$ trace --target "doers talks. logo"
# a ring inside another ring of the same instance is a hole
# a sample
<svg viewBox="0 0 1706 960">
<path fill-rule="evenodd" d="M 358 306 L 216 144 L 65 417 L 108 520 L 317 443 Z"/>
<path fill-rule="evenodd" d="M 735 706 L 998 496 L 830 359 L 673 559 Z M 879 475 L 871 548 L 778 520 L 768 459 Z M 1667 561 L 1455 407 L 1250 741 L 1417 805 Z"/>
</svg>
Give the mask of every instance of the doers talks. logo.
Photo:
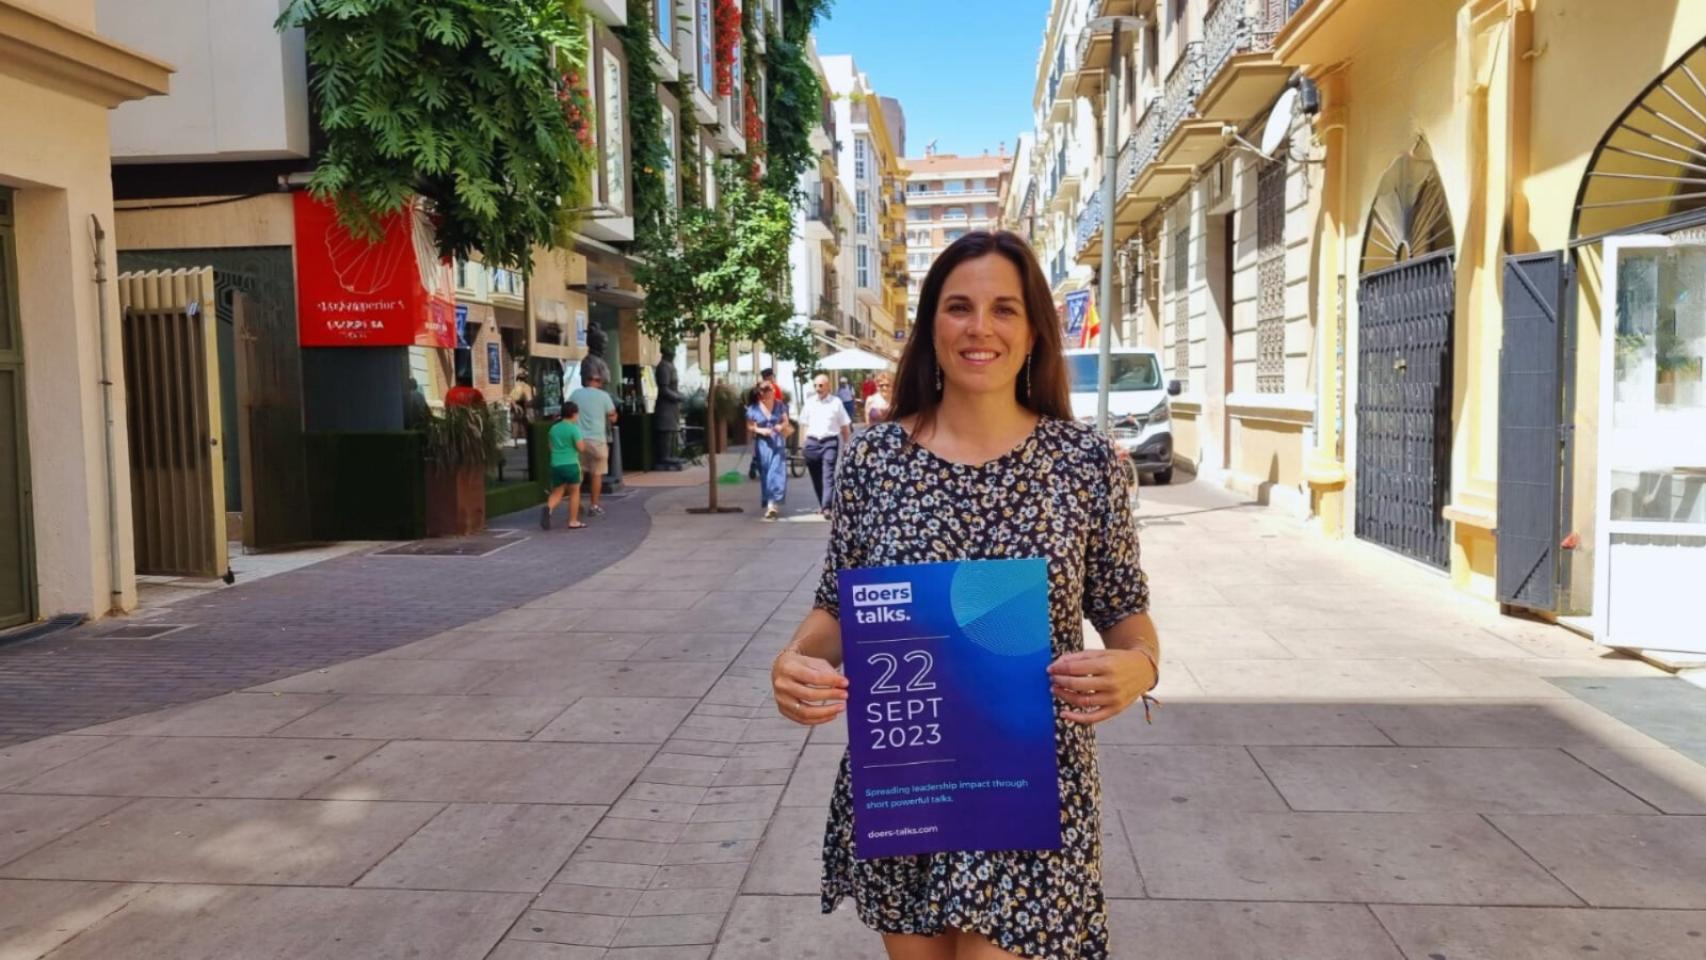
<svg viewBox="0 0 1706 960">
<path fill-rule="evenodd" d="M 912 584 L 908 582 L 861 584 L 854 586 L 852 592 L 855 620 L 861 624 L 902 623 L 912 620 L 907 608 L 912 602 Z"/>
</svg>

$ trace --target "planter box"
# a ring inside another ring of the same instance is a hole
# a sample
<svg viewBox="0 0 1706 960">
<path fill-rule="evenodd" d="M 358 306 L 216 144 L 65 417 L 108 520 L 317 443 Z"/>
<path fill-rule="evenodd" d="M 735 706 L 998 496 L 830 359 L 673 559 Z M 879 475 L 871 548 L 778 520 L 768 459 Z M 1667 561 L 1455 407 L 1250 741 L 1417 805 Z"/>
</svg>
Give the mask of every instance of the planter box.
<svg viewBox="0 0 1706 960">
<path fill-rule="evenodd" d="M 426 524 L 428 537 L 461 536 L 484 529 L 486 518 L 486 495 L 483 469 L 477 464 L 448 469 L 428 464 L 426 472 Z"/>
</svg>

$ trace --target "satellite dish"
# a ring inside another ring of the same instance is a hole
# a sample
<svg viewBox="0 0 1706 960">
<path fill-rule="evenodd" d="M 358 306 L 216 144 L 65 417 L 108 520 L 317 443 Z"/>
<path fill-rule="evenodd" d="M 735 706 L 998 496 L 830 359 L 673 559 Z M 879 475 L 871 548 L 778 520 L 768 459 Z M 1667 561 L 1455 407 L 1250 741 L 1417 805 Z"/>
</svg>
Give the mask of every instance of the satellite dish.
<svg viewBox="0 0 1706 960">
<path fill-rule="evenodd" d="M 1288 87 L 1280 97 L 1272 109 L 1265 124 L 1260 144 L 1260 151 L 1265 157 L 1273 158 L 1276 150 L 1280 147 L 1289 134 L 1299 95 L 1296 87 Z"/>
</svg>

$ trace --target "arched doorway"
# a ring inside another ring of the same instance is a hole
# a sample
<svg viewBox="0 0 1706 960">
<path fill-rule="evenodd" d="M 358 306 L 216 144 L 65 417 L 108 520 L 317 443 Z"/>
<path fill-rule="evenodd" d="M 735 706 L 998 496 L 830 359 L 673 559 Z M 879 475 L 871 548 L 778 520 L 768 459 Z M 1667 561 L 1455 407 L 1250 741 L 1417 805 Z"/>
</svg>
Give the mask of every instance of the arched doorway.
<svg viewBox="0 0 1706 960">
<path fill-rule="evenodd" d="M 1357 536 L 1443 570 L 1449 566 L 1450 531 L 1442 512 L 1450 496 L 1452 366 L 1455 305 L 1455 236 L 1440 180 L 1424 144 L 1390 166 L 1373 200 L 1365 230 L 1358 295 L 1359 320 L 1355 531 Z"/>
<path fill-rule="evenodd" d="M 1621 647 L 1706 654 L 1706 635 L 1675 627 L 1698 619 L 1697 587 L 1706 581 L 1706 289 L 1706 89 L 1706 41 L 1688 51 L 1638 97 L 1608 131 L 1592 158 L 1577 197 L 1574 231 L 1578 248 L 1602 241 L 1603 260 L 1598 349 L 1600 386 L 1597 448 L 1593 611 L 1598 641 Z"/>
</svg>

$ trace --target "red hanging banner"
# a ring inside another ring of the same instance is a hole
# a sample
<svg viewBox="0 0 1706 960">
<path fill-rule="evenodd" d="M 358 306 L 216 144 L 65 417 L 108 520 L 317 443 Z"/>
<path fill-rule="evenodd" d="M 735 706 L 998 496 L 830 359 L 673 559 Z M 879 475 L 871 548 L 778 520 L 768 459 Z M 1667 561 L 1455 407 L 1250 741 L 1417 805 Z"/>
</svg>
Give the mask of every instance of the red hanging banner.
<svg viewBox="0 0 1706 960">
<path fill-rule="evenodd" d="M 373 244 L 350 234 L 338 221 L 335 209 L 304 192 L 295 193 L 296 269 L 300 345 L 306 347 L 369 346 L 418 346 L 446 348 L 454 347 L 454 281 L 449 260 L 438 257 L 434 227 L 417 202 L 387 220 L 382 238 Z"/>
</svg>

